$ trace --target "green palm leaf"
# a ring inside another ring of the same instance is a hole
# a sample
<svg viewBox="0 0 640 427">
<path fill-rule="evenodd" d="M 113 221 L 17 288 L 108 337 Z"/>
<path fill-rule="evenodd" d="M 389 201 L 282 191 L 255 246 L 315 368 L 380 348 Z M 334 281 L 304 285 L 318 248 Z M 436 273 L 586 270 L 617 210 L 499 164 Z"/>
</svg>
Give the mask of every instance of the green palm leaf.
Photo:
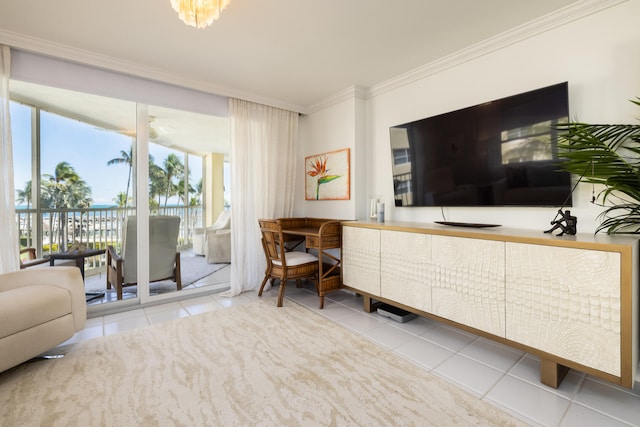
<svg viewBox="0 0 640 427">
<path fill-rule="evenodd" d="M 601 223 L 595 232 L 606 230 L 608 234 L 621 233 L 640 233 L 640 125 L 616 124 L 591 124 L 576 122 L 557 124 L 553 127 L 559 132 L 559 157 L 565 160 L 564 169 L 581 177 L 584 182 L 603 185 L 604 189 L 597 195 L 603 204 L 608 202 L 614 204 L 601 213 Z M 631 101 L 639 107 L 640 101 Z"/>
</svg>

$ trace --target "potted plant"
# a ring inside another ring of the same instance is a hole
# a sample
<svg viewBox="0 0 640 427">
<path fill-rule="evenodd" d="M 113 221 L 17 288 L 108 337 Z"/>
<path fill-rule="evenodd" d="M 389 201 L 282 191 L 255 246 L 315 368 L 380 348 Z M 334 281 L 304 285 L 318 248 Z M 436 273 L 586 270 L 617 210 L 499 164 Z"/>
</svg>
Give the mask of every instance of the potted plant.
<svg viewBox="0 0 640 427">
<path fill-rule="evenodd" d="M 581 181 L 605 186 L 596 197 L 594 193 L 594 201 L 598 200 L 605 209 L 600 215 L 601 222 L 595 233 L 605 230 L 609 234 L 640 234 L 640 125 L 620 124 L 591 124 L 576 122 L 569 122 L 553 126 L 559 133 L 559 157 L 565 160 L 564 169 L 579 176 Z M 640 98 L 630 101 L 640 107 Z"/>
</svg>

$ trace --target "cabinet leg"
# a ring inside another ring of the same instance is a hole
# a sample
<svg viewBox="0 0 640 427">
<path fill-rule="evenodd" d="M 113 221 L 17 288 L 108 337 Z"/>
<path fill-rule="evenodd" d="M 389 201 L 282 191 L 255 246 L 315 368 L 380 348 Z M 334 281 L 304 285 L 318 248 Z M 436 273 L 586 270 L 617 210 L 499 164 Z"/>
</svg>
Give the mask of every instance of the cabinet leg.
<svg viewBox="0 0 640 427">
<path fill-rule="evenodd" d="M 542 383 L 553 388 L 558 388 L 560 384 L 568 372 L 569 368 L 552 361 L 544 359 L 540 359 L 540 379 Z"/>
<path fill-rule="evenodd" d="M 372 303 L 372 298 L 368 296 L 363 295 L 363 308 L 365 312 L 370 313 L 376 310 Z"/>
</svg>

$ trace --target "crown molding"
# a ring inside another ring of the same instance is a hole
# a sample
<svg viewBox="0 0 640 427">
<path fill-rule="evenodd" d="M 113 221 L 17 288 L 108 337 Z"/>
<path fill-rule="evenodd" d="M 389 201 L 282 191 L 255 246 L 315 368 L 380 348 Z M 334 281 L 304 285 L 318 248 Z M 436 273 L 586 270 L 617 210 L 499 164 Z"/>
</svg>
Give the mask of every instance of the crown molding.
<svg viewBox="0 0 640 427">
<path fill-rule="evenodd" d="M 6 45 L 12 48 L 81 64 L 120 73 L 199 91 L 220 96 L 236 98 L 297 112 L 305 112 L 302 106 L 285 103 L 280 100 L 272 99 L 249 93 L 213 84 L 203 81 L 188 79 L 176 74 L 170 73 L 158 68 L 143 66 L 137 63 L 85 50 L 75 48 L 65 45 L 48 41 L 23 34 L 0 29 L 0 44 Z"/>
<path fill-rule="evenodd" d="M 370 87 L 367 94 L 367 98 L 371 98 L 441 72 L 474 59 L 535 36 L 607 9 L 629 1 L 630 0 L 583 0 L 560 9 L 544 16 L 458 51 L 379 84 Z"/>
<path fill-rule="evenodd" d="M 315 103 L 309 106 L 304 114 L 311 114 L 342 102 L 350 100 L 355 98 L 358 99 L 366 100 L 368 96 L 368 91 L 366 88 L 359 86 L 351 86 L 317 103 Z"/>
</svg>

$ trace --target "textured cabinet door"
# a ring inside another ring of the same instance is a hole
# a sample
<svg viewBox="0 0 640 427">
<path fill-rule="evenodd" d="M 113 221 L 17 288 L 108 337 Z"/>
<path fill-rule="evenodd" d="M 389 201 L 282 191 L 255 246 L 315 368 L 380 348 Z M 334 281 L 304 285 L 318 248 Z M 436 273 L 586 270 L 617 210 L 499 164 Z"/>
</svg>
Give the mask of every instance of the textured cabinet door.
<svg viewBox="0 0 640 427">
<path fill-rule="evenodd" d="M 381 296 L 402 304 L 427 312 L 431 312 L 431 289 L 430 284 L 433 279 L 434 268 L 431 262 L 431 235 L 419 233 L 404 232 L 381 230 Z"/>
<path fill-rule="evenodd" d="M 507 243 L 507 338 L 602 371 L 619 376 L 621 363 L 620 348 L 621 341 L 620 324 L 620 253 L 515 243 Z"/>
<path fill-rule="evenodd" d="M 342 233 L 342 259 L 343 281 L 344 285 L 370 294 L 374 296 L 380 296 L 380 230 L 344 226 Z"/>
<path fill-rule="evenodd" d="M 501 337 L 505 336 L 505 242 L 433 235 L 432 258 L 434 265 L 434 279 L 432 285 L 432 312 L 437 315 L 457 322 Z"/>
</svg>

